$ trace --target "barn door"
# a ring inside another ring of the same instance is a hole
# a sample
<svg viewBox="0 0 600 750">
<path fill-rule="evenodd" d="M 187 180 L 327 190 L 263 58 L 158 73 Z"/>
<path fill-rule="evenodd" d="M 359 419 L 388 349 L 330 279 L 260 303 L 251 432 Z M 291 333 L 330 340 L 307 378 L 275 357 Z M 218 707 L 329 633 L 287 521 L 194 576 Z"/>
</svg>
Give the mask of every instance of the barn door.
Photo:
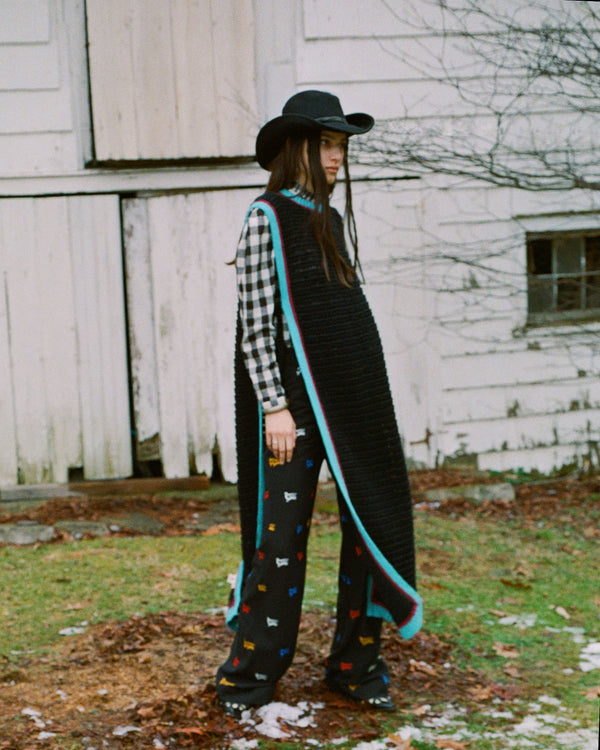
<svg viewBox="0 0 600 750">
<path fill-rule="evenodd" d="M 255 191 L 242 189 L 170 195 L 154 195 L 124 199 L 122 205 L 134 429 L 134 448 L 137 462 L 159 461 L 166 477 L 184 477 L 197 472 L 211 474 L 216 456 L 225 479 L 235 481 L 235 468 L 232 379 L 235 309 L 235 276 L 233 268 L 225 264 L 234 256 L 239 231 L 247 206 Z"/>
</svg>

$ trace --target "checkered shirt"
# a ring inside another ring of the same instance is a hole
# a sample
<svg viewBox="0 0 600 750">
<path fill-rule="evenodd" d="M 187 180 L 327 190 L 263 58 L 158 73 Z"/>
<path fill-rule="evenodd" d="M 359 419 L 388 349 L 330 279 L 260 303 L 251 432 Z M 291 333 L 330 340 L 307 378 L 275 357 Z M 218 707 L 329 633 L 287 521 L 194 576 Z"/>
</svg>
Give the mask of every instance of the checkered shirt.
<svg viewBox="0 0 600 750">
<path fill-rule="evenodd" d="M 268 218 L 262 208 L 252 207 L 242 230 L 236 254 L 236 272 L 239 306 L 242 325 L 242 337 L 241 346 L 247 369 L 257 397 L 265 413 L 281 410 L 288 405 L 276 357 L 275 343 L 278 323 L 277 316 L 280 296 L 272 240 Z M 282 316 L 281 325 L 285 345 L 292 346 L 286 319 Z M 304 198 L 312 199 L 312 195 L 297 185 L 292 191 Z"/>
</svg>

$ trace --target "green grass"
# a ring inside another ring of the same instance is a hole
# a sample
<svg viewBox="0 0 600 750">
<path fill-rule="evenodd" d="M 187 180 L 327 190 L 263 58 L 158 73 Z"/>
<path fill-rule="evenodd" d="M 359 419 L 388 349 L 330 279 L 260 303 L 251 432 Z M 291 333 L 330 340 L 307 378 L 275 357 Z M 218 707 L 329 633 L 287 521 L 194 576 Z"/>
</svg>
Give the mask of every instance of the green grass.
<svg viewBox="0 0 600 750">
<path fill-rule="evenodd" d="M 235 572 L 239 558 L 239 541 L 235 533 L 204 537 L 142 537 L 87 540 L 65 544 L 27 548 L 6 547 L 0 550 L 0 570 L 3 594 L 0 610 L 0 655 L 12 655 L 16 652 L 36 652 L 49 646 L 58 639 L 60 629 L 79 625 L 83 621 L 93 623 L 126 618 L 132 615 L 173 609 L 182 612 L 202 611 L 226 604 L 229 588 L 226 580 L 228 573 Z"/>
<path fill-rule="evenodd" d="M 522 684 L 527 695 L 520 702 L 525 715 L 528 703 L 543 695 L 558 697 L 571 719 L 590 729 L 597 727 L 598 701 L 585 700 L 585 691 L 600 685 L 600 671 L 581 672 L 578 659 L 584 644 L 600 640 L 598 571 L 600 567 L 600 544 L 579 531 L 598 517 L 598 498 L 591 498 L 586 523 L 574 516 L 557 521 L 518 523 L 476 517 L 448 518 L 416 513 L 417 556 L 420 588 L 425 604 L 425 629 L 457 644 L 456 666 L 481 670 L 494 682 Z M 25 548 L 0 548 L 0 576 L 3 594 L 0 604 L 0 654 L 17 662 L 21 653 L 49 651 L 60 638 L 59 630 L 86 621 L 91 624 L 156 611 L 196 612 L 224 606 L 228 594 L 227 575 L 236 569 L 241 551 L 237 534 L 225 533 L 205 537 L 118 538 Z M 337 569 L 340 538 L 337 525 L 315 524 L 311 533 L 305 607 L 334 610 L 337 590 Z M 475 712 L 465 719 L 468 730 L 484 734 L 494 723 L 487 714 Z M 391 718 L 383 726 L 393 732 L 403 723 L 409 726 L 412 717 Z M 480 750 L 495 750 L 502 746 L 484 738 L 470 744 Z M 501 624 L 501 616 L 530 617 L 521 629 L 518 624 Z M 519 651 L 508 658 L 497 653 L 497 643 Z M 436 745 L 414 738 L 413 747 L 428 750 Z M 534 747 L 552 747 L 552 737 L 540 737 Z M 289 746 L 264 740 L 261 749 Z"/>
</svg>

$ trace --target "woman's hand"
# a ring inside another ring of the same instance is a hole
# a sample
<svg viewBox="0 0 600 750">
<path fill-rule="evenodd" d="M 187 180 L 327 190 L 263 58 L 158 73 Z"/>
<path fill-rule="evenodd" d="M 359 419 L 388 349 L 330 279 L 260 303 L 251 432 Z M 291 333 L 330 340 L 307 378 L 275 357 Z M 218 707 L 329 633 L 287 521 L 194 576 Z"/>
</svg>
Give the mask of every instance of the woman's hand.
<svg viewBox="0 0 600 750">
<path fill-rule="evenodd" d="M 264 415 L 266 444 L 273 454 L 282 464 L 291 461 L 296 439 L 296 424 L 288 408 L 274 413 L 268 413 Z"/>
</svg>

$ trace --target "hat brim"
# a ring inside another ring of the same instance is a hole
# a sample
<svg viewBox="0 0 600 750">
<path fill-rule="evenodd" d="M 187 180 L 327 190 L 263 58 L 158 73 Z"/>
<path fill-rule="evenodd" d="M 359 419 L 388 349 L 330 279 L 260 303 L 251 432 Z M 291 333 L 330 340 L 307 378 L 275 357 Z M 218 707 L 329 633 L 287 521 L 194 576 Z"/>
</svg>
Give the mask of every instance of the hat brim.
<svg viewBox="0 0 600 750">
<path fill-rule="evenodd" d="M 268 170 L 270 164 L 280 151 L 287 137 L 292 134 L 306 132 L 316 132 L 326 130 L 354 135 L 363 134 L 371 130 L 374 124 L 374 118 L 365 113 L 354 113 L 343 117 L 334 117 L 312 118 L 297 114 L 284 114 L 271 120 L 264 125 L 259 132 L 256 141 L 256 158 L 261 167 Z"/>
</svg>

